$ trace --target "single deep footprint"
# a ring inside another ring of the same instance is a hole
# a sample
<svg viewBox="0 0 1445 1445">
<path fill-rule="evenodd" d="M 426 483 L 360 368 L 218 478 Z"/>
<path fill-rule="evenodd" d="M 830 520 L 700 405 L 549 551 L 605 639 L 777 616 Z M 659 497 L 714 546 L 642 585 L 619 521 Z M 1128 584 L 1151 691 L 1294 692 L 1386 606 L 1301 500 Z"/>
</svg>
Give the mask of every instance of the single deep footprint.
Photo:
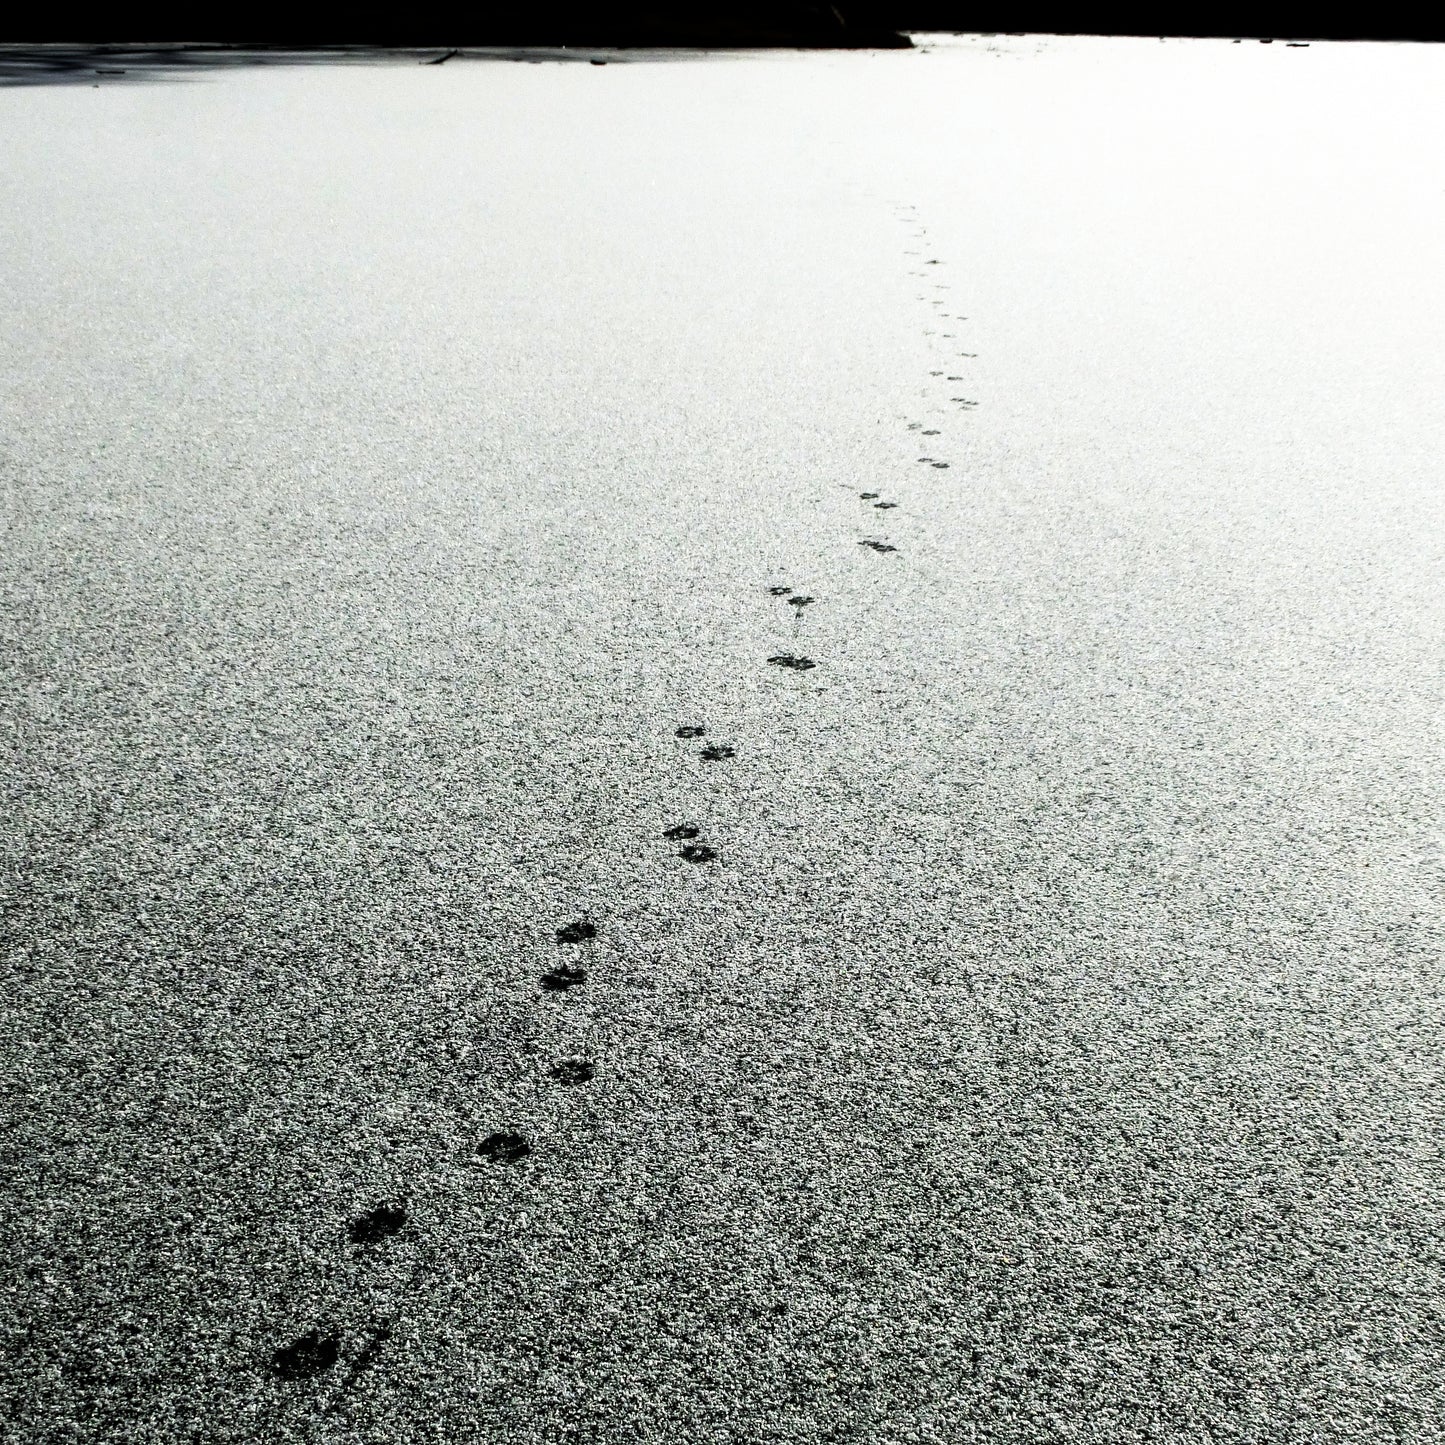
<svg viewBox="0 0 1445 1445">
<path fill-rule="evenodd" d="M 543 989 L 547 991 L 564 991 L 585 983 L 587 975 L 585 969 L 564 965 L 556 968 L 543 975 L 540 981 Z"/>
<path fill-rule="evenodd" d="M 682 739 L 697 739 L 705 735 L 705 727 L 698 725 L 685 725 L 677 728 L 675 736 Z"/>
<path fill-rule="evenodd" d="M 879 497 L 880 493 L 869 491 L 871 492 L 864 492 L 859 494 L 861 499 L 868 500 L 873 500 Z"/>
<path fill-rule="evenodd" d="M 769 593 L 774 596 L 785 596 L 793 589 L 789 586 L 772 586 L 768 588 Z"/>
<path fill-rule="evenodd" d="M 931 465 L 937 469 L 948 469 L 950 464 L 945 461 L 935 461 Z"/>
<path fill-rule="evenodd" d="M 502 1163 L 515 1163 L 530 1154 L 531 1146 L 525 1138 L 519 1134 L 507 1130 L 491 1134 L 477 1144 L 477 1159 Z"/>
<path fill-rule="evenodd" d="M 682 841 L 696 839 L 700 834 L 700 829 L 694 825 L 686 824 L 677 824 L 664 829 L 663 836 L 673 841 Z"/>
<path fill-rule="evenodd" d="M 550 1071 L 551 1077 L 564 1085 L 573 1086 L 591 1081 L 595 1075 L 595 1066 L 589 1061 L 578 1059 L 560 1061 Z"/>
<path fill-rule="evenodd" d="M 364 1248 L 376 1245 L 400 1231 L 409 1219 L 404 1203 L 382 1203 L 367 1213 L 351 1221 L 348 1228 L 348 1237 L 351 1243 Z"/>
<path fill-rule="evenodd" d="M 874 540 L 863 540 L 858 544 L 880 553 L 889 553 L 897 551 L 897 548 L 893 545 Z"/>
<path fill-rule="evenodd" d="M 736 750 L 732 747 L 727 745 L 713 744 L 702 749 L 700 756 L 707 761 L 717 761 L 729 759 L 736 755 Z"/>
<path fill-rule="evenodd" d="M 714 861 L 718 855 L 714 849 L 704 844 L 685 844 L 679 851 L 679 856 L 688 862 L 701 863 Z"/>
<path fill-rule="evenodd" d="M 271 1363 L 273 1373 L 283 1380 L 296 1381 L 312 1378 L 334 1367 L 339 1356 L 341 1342 L 339 1336 L 333 1333 L 323 1336 L 318 1328 L 314 1328 L 306 1334 L 274 1352 Z"/>
<path fill-rule="evenodd" d="M 808 670 L 816 666 L 815 662 L 809 658 L 790 654 L 779 654 L 768 657 L 767 661 L 772 664 L 796 670 Z"/>
<path fill-rule="evenodd" d="M 596 927 L 584 918 L 556 930 L 556 939 L 559 944 L 568 945 L 576 945 L 595 939 L 597 935 Z"/>
<path fill-rule="evenodd" d="M 815 600 L 812 596 L 799 594 L 792 596 L 787 599 L 789 604 L 795 608 L 800 609 L 805 606 L 812 604 Z"/>
<path fill-rule="evenodd" d="M 941 434 L 939 430 L 935 429 L 925 430 L 921 435 L 930 436 L 936 436 Z"/>
<path fill-rule="evenodd" d="M 897 508 L 898 504 L 893 502 L 881 501 L 874 504 L 875 509 L 885 510 Z"/>
</svg>

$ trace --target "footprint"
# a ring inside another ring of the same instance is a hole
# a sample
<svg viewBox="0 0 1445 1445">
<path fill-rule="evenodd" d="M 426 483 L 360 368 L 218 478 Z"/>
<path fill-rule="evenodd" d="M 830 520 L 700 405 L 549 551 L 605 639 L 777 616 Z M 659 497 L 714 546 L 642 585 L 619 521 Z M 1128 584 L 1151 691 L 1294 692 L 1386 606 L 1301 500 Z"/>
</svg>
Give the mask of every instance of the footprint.
<svg viewBox="0 0 1445 1445">
<path fill-rule="evenodd" d="M 698 725 L 685 725 L 677 728 L 675 736 L 682 739 L 693 739 L 700 738 L 705 735 L 705 727 Z"/>
<path fill-rule="evenodd" d="M 805 595 L 795 595 L 788 598 L 788 603 L 795 608 L 800 609 L 805 606 L 809 605 L 816 600 L 811 596 Z"/>
<path fill-rule="evenodd" d="M 595 926 L 586 920 L 582 919 L 556 930 L 556 939 L 559 944 L 572 945 L 579 944 L 593 939 L 598 935 Z"/>
<path fill-rule="evenodd" d="M 688 861 L 696 863 L 701 863 L 715 860 L 718 856 L 715 850 L 704 844 L 685 844 L 679 851 L 679 856 Z"/>
<path fill-rule="evenodd" d="M 930 457 L 921 457 L 917 459 L 919 463 L 931 463 L 935 460 Z"/>
<path fill-rule="evenodd" d="M 707 761 L 717 761 L 724 760 L 736 756 L 736 751 L 733 747 L 726 745 L 709 745 L 702 750 L 700 756 Z"/>
<path fill-rule="evenodd" d="M 967 407 L 976 407 L 978 402 L 959 397 L 955 397 L 950 399 Z"/>
<path fill-rule="evenodd" d="M 880 494 L 876 492 L 864 492 L 859 494 L 861 499 L 868 500 L 873 500 L 879 497 Z"/>
<path fill-rule="evenodd" d="M 874 504 L 875 509 L 893 509 L 897 507 L 897 503 L 885 501 L 881 501 Z"/>
<path fill-rule="evenodd" d="M 918 430 L 922 424 L 918 422 L 910 422 L 907 424 L 909 430 Z"/>
<path fill-rule="evenodd" d="M 938 377 L 944 374 L 941 370 L 931 370 L 928 374 L 933 377 Z"/>
<path fill-rule="evenodd" d="M 922 434 L 926 436 L 935 436 L 941 434 L 938 429 L 924 431 Z"/>
<path fill-rule="evenodd" d="M 407 1222 L 408 1216 L 404 1204 L 382 1203 L 368 1213 L 352 1220 L 348 1228 L 348 1236 L 351 1243 L 363 1247 L 375 1245 L 400 1231 Z"/>
<path fill-rule="evenodd" d="M 585 969 L 569 966 L 560 966 L 541 977 L 541 987 L 547 991 L 564 991 L 570 988 L 585 983 L 587 975 Z"/>
<path fill-rule="evenodd" d="M 500 1163 L 514 1163 L 527 1156 L 531 1151 L 531 1146 L 521 1135 L 507 1131 L 492 1133 L 477 1144 L 477 1158 Z"/>
<path fill-rule="evenodd" d="M 953 382 L 965 379 L 960 376 L 949 376 L 947 379 L 952 382 Z"/>
<path fill-rule="evenodd" d="M 774 596 L 783 596 L 787 594 L 792 590 L 790 586 L 773 586 L 768 588 L 769 593 Z"/>
<path fill-rule="evenodd" d="M 595 1067 L 591 1062 L 578 1059 L 560 1061 L 550 1071 L 551 1077 L 564 1085 L 573 1086 L 591 1081 L 595 1075 Z"/>
<path fill-rule="evenodd" d="M 312 1378 L 333 1367 L 339 1357 L 341 1340 L 336 1334 L 321 1335 L 319 1329 L 314 1328 L 289 1345 L 276 1350 L 272 1357 L 272 1372 L 283 1380 L 294 1381 Z"/>
<path fill-rule="evenodd" d="M 950 464 L 945 461 L 937 461 L 932 463 L 933 467 L 937 469 L 948 469 Z"/>
<path fill-rule="evenodd" d="M 896 546 L 873 540 L 864 540 L 858 544 L 881 553 L 889 553 L 897 551 Z"/>
<path fill-rule="evenodd" d="M 933 265 L 941 264 L 940 260 L 934 259 L 930 259 L 924 264 Z"/>
<path fill-rule="evenodd" d="M 697 838 L 700 833 L 700 829 L 690 824 L 678 824 L 666 828 L 663 832 L 663 836 L 672 840 L 689 840 Z"/>
<path fill-rule="evenodd" d="M 771 656 L 766 660 L 772 664 L 796 670 L 808 670 L 817 666 L 814 661 L 806 657 L 797 656 L 790 654 L 781 654 Z"/>
</svg>

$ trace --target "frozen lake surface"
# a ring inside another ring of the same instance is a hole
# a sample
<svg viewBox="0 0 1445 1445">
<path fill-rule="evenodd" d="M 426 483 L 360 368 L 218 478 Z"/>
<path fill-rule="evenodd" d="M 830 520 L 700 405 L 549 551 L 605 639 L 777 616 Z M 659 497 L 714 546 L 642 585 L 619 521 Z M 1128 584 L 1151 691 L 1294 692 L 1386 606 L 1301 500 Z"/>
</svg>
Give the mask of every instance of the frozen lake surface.
<svg viewBox="0 0 1445 1445">
<path fill-rule="evenodd" d="M 1445 901 L 1445 345 L 1445 53 L 1428 47 L 1032 39 L 925 39 L 918 51 L 520 64 L 488 59 L 244 68 L 0 89 L 0 448 L 4 735 L 3 914 L 8 1442 L 557 1442 L 1427 1442 L 1445 1439 L 1442 905 Z"/>
</svg>

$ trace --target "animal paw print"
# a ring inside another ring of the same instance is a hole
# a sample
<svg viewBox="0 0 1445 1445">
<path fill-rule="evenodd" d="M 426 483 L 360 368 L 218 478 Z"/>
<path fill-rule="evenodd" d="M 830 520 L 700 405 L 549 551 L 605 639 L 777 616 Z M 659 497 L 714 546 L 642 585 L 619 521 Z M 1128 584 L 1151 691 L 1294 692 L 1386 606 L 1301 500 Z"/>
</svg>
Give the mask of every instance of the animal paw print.
<svg viewBox="0 0 1445 1445">
<path fill-rule="evenodd" d="M 516 1163 L 531 1153 L 531 1145 L 522 1135 L 510 1131 L 500 1131 L 487 1136 L 477 1143 L 476 1162 Z"/>
<path fill-rule="evenodd" d="M 705 761 L 719 761 L 728 759 L 736 756 L 736 750 L 732 747 L 727 745 L 713 744 L 703 748 L 700 755 Z"/>
<path fill-rule="evenodd" d="M 559 945 L 575 945 L 594 940 L 597 935 L 596 927 L 589 921 L 584 918 L 556 930 L 556 939 Z"/>
<path fill-rule="evenodd" d="M 367 1213 L 351 1221 L 348 1227 L 348 1237 L 351 1243 L 364 1249 L 378 1244 L 399 1232 L 407 1224 L 408 1216 L 404 1202 L 395 1204 L 382 1203 Z"/>
<path fill-rule="evenodd" d="M 715 850 L 705 843 L 695 842 L 700 836 L 700 829 L 694 825 L 684 823 L 671 826 L 663 830 L 663 836 L 671 840 L 683 842 L 683 846 L 679 850 L 679 856 L 688 861 L 698 863 L 713 861 L 718 856 Z"/>
<path fill-rule="evenodd" d="M 578 1059 L 560 1061 L 550 1071 L 551 1077 L 563 1085 L 574 1086 L 591 1081 L 595 1075 L 595 1066 L 589 1061 Z"/>
<path fill-rule="evenodd" d="M 273 1373 L 284 1381 L 298 1381 L 312 1378 L 332 1368 L 339 1358 L 341 1341 L 338 1335 L 330 1333 L 323 1336 L 318 1328 L 314 1328 L 290 1344 L 276 1350 L 271 1361 Z"/>
<path fill-rule="evenodd" d="M 777 597 L 785 596 L 792 591 L 791 586 L 781 585 L 783 586 L 772 586 L 768 588 L 770 595 Z"/>
<path fill-rule="evenodd" d="M 563 965 L 552 970 L 542 976 L 541 985 L 545 991 L 562 992 L 585 983 L 587 976 L 585 969 Z"/>
<path fill-rule="evenodd" d="M 788 603 L 796 609 L 800 609 L 811 604 L 816 600 L 811 596 L 807 595 L 793 595 L 788 598 Z"/>
<path fill-rule="evenodd" d="M 695 739 L 703 737 L 706 731 L 705 727 L 698 725 L 683 725 L 676 729 L 675 736 L 681 739 Z"/>
</svg>

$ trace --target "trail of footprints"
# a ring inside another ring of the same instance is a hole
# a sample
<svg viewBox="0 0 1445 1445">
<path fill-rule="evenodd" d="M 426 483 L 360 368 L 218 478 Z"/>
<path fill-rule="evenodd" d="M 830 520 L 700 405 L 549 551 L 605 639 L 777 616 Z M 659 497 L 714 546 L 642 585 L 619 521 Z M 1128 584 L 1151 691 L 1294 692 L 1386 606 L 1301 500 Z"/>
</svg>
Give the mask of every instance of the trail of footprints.
<svg viewBox="0 0 1445 1445">
<path fill-rule="evenodd" d="M 587 985 L 598 927 L 585 916 L 555 929 L 555 946 L 565 952 L 538 978 L 541 993 L 566 994 Z M 343 1343 L 340 1333 L 313 1328 L 274 1352 L 270 1360 L 271 1374 L 288 1383 L 313 1379 L 332 1370 L 341 1359 Z M 346 1234 L 356 1260 L 365 1260 L 405 1230 L 409 1219 L 405 1199 L 384 1201 L 349 1222 Z M 506 1126 L 477 1139 L 467 1162 L 478 1168 L 505 1168 L 520 1165 L 532 1154 L 532 1142 L 515 1129 Z M 705 838 L 702 826 L 685 820 L 662 827 L 660 837 L 677 846 L 676 857 L 698 866 L 717 862 L 720 854 Z M 326 1413 L 335 1412 L 353 1383 L 375 1361 L 392 1335 L 392 1320 L 374 1322 L 364 1345 L 355 1355 Z M 682 742 L 704 742 L 697 755 L 704 764 L 724 763 L 738 756 L 735 746 L 708 740 L 704 723 L 678 724 L 673 735 Z M 559 1058 L 548 1071 L 548 1077 L 558 1088 L 582 1088 L 597 1079 L 597 1066 L 585 1057 Z M 804 611 L 818 599 L 787 585 L 770 585 L 766 591 L 792 609 L 795 632 L 800 630 Z M 818 665 L 812 658 L 791 651 L 767 655 L 765 663 L 785 671 L 808 672 Z M 872 490 L 858 493 L 859 499 L 881 513 L 897 509 L 900 504 Z M 921 244 L 928 234 L 910 205 L 899 214 Z M 893 543 L 877 538 L 862 538 L 857 545 L 881 555 L 899 551 Z M 910 420 L 906 428 L 925 437 L 940 437 L 941 429 Z M 963 376 L 934 368 L 928 377 L 951 384 L 963 381 Z M 942 471 L 949 468 L 949 461 L 924 455 L 916 461 Z M 963 409 L 976 407 L 975 400 L 956 396 L 948 400 Z M 930 256 L 919 260 L 920 268 L 942 266 L 940 258 Z M 409 1286 L 418 1284 L 425 1265 L 418 1265 Z M 935 274 L 918 268 L 908 274 L 923 279 Z M 936 310 L 946 303 L 919 293 Z M 947 291 L 947 285 L 933 281 L 933 290 Z M 959 359 L 973 359 L 976 353 L 958 352 Z M 904 255 L 919 259 L 922 252 L 911 249 Z M 960 322 L 968 319 L 956 313 L 948 318 Z"/>
</svg>

